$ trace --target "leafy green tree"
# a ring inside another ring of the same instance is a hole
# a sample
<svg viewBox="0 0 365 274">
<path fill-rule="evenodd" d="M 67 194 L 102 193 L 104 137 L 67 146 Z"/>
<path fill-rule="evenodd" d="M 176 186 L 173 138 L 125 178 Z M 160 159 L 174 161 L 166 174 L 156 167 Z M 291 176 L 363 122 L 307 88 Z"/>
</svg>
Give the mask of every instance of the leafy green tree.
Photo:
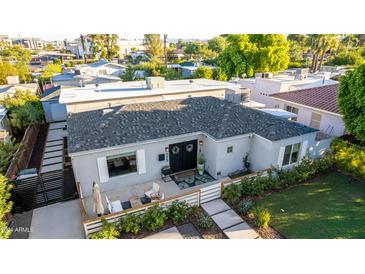
<svg viewBox="0 0 365 274">
<path fill-rule="evenodd" d="M 202 66 L 198 67 L 194 74 L 194 78 L 199 78 L 212 79 L 213 77 L 213 72 L 211 68 L 205 66 Z"/>
<path fill-rule="evenodd" d="M 0 49 L 0 54 L 1 58 L 0 59 L 7 61 L 20 62 L 26 63 L 30 62 L 31 58 L 31 53 L 23 47 L 19 45 L 15 45 L 13 46 L 7 45 L 9 46 L 5 46 L 1 51 Z"/>
<path fill-rule="evenodd" d="M 0 60 L 0 84 L 7 84 L 6 76 L 15 76 L 17 75 L 17 71 L 15 67 L 11 64 L 8 62 L 1 62 Z"/>
<path fill-rule="evenodd" d="M 303 56 L 310 48 L 308 45 L 308 39 L 307 35 L 303 34 L 289 34 L 287 38 L 289 43 L 289 50 L 290 62 L 303 62 Z"/>
<path fill-rule="evenodd" d="M 44 81 L 48 80 L 54 76 L 55 74 L 60 73 L 62 72 L 62 68 L 60 64 L 48 64 L 44 69 L 42 75 L 41 73 L 40 79 Z"/>
<path fill-rule="evenodd" d="M 330 65 L 340 66 L 347 65 L 357 66 L 362 64 L 365 63 L 365 59 L 364 58 L 359 51 L 355 50 L 347 53 L 343 52 L 339 53 L 339 54 L 328 61 L 327 64 Z"/>
<path fill-rule="evenodd" d="M 213 70 L 213 78 L 214 80 L 223 81 L 227 81 L 227 76 L 223 70 L 219 67 L 218 67 Z"/>
<path fill-rule="evenodd" d="M 354 70 L 349 72 L 341 78 L 339 89 L 339 94 L 338 96 L 339 104 L 347 130 L 356 137 L 359 141 L 365 141 L 365 63 Z"/>
<path fill-rule="evenodd" d="M 190 59 L 194 59 L 199 53 L 200 49 L 200 43 L 195 41 L 193 41 L 186 43 L 184 46 L 184 53 L 189 56 Z"/>
<path fill-rule="evenodd" d="M 9 213 L 10 213 L 12 207 L 12 203 L 10 199 L 11 197 L 11 192 L 12 186 L 4 175 L 0 174 L 0 239 L 7 239 L 11 234 L 11 232 L 7 225 L 5 218 L 5 216 Z"/>
<path fill-rule="evenodd" d="M 92 34 L 91 37 L 91 50 L 93 54 L 99 57 L 104 59 L 111 60 L 116 57 L 119 57 L 119 47 L 117 43 L 118 39 L 118 35 L 114 34 Z"/>
<path fill-rule="evenodd" d="M 26 83 L 31 81 L 32 79 L 31 74 L 29 70 L 29 68 L 27 64 L 23 62 L 17 62 L 14 66 L 17 72 L 17 74 L 19 77 L 19 81 L 23 83 Z"/>
<path fill-rule="evenodd" d="M 4 106 L 9 112 L 9 119 L 12 129 L 15 134 L 23 131 L 30 125 L 34 124 L 34 123 L 43 121 L 44 117 L 43 110 L 40 100 L 40 98 L 28 91 L 17 90 L 13 96 L 8 96 L 1 100 L 0 99 L 0 104 Z"/>
<path fill-rule="evenodd" d="M 218 36 L 213 38 L 208 41 L 208 48 L 213 51 L 219 54 L 224 50 L 227 45 L 226 38 L 225 38 L 221 36 Z"/>
<path fill-rule="evenodd" d="M 163 47 L 161 39 L 159 34 L 145 34 L 144 37 L 144 44 L 146 48 L 148 56 L 153 59 L 158 59 L 163 56 Z"/>
<path fill-rule="evenodd" d="M 243 77 L 246 76 L 250 77 L 254 75 L 255 72 L 269 71 L 273 72 L 282 70 L 287 68 L 289 61 L 289 46 L 287 41 L 283 35 L 271 34 L 266 35 L 260 34 L 246 35 L 248 34 L 235 34 L 227 36 L 227 41 L 228 45 L 219 57 L 218 63 L 229 78 L 235 76 Z"/>
<path fill-rule="evenodd" d="M 320 69 L 321 66 L 323 62 L 325 53 L 328 51 L 330 51 L 338 48 L 339 39 L 338 35 L 332 34 L 310 34 L 308 35 L 309 39 L 309 44 L 310 42 L 313 57 L 312 58 L 311 71 L 314 72 Z M 318 60 L 320 60 L 320 62 L 318 65 Z"/>
</svg>

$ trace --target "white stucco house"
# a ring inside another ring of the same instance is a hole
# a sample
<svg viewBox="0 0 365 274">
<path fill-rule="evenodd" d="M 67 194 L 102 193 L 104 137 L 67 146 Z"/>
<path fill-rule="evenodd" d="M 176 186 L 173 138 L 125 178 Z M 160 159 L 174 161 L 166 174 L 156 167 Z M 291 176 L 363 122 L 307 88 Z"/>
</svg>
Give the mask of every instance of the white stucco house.
<svg viewBox="0 0 365 274">
<path fill-rule="evenodd" d="M 111 191 L 161 178 L 161 170 L 168 166 L 173 173 L 196 168 L 198 154 L 205 155 L 205 172 L 214 179 L 223 178 L 232 172 L 242 168 L 242 158 L 249 154 L 250 169 L 254 171 L 262 170 L 273 166 L 288 167 L 297 164 L 315 142 L 317 130 L 306 126 L 253 109 L 214 96 L 203 96 L 199 97 L 186 97 L 125 104 L 111 107 L 79 111 L 68 111 L 68 146 L 76 181 L 80 182 L 84 195 L 91 195 L 93 181 L 99 183 L 102 191 Z"/>
<path fill-rule="evenodd" d="M 296 117 L 292 119 L 302 124 L 315 128 L 328 135 L 333 136 L 341 136 L 345 134 L 345 126 L 342 115 L 339 109 L 337 99 L 339 86 L 336 84 L 334 85 L 326 85 L 317 87 L 282 93 L 272 94 L 271 97 L 279 108 L 296 114 Z"/>
<path fill-rule="evenodd" d="M 309 74 L 307 70 L 303 69 L 299 69 L 297 70 L 289 70 L 284 73 L 275 74 L 271 73 L 256 73 L 255 78 L 250 78 L 240 79 L 236 82 L 242 87 L 250 89 L 250 99 L 256 102 L 263 104 L 265 108 L 276 108 L 276 103 L 270 95 L 277 93 L 282 93 L 296 90 L 328 85 L 336 84 L 339 82 L 329 79 L 328 76 L 321 74 Z"/>
<path fill-rule="evenodd" d="M 96 62 L 88 64 L 79 65 L 75 67 L 75 73 L 76 75 L 87 76 L 95 77 L 102 76 L 108 76 L 113 77 L 111 76 L 117 77 L 121 76 L 124 72 L 126 68 L 126 66 L 120 64 L 114 63 L 101 59 Z"/>
</svg>

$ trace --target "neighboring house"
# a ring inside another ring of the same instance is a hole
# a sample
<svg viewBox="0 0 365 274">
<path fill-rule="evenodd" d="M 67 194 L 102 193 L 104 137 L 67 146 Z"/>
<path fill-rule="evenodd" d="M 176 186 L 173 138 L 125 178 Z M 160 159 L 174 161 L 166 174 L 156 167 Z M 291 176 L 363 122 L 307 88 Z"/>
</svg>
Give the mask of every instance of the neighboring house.
<svg viewBox="0 0 365 274">
<path fill-rule="evenodd" d="M 67 105 L 67 112 L 76 112 L 92 110 L 124 105 L 125 104 L 165 100 L 182 99 L 190 97 L 194 97 L 211 96 L 229 100 L 237 103 L 241 103 L 242 91 L 239 85 L 227 82 L 204 79 L 165 81 L 162 77 L 147 77 L 147 81 L 118 82 L 108 84 L 92 85 L 76 88 L 61 89 L 60 103 Z"/>
<path fill-rule="evenodd" d="M 144 51 L 145 49 L 144 43 L 143 39 L 136 39 L 134 40 L 118 40 L 117 45 L 118 43 L 119 49 L 119 55 L 120 57 L 124 57 L 131 54 L 133 52 L 140 51 Z"/>
<path fill-rule="evenodd" d="M 75 68 L 75 74 L 78 75 L 96 77 L 102 76 L 117 77 L 123 75 L 126 68 L 126 66 L 120 64 L 114 63 L 101 59 L 96 62 L 88 64 L 81 65 L 77 65 Z"/>
<path fill-rule="evenodd" d="M 16 92 L 17 90 L 26 91 L 28 90 L 31 93 L 35 95 L 40 95 L 40 90 L 38 84 L 34 83 L 30 83 L 28 84 L 14 84 L 0 85 L 0 100 L 5 98 L 7 96 L 13 96 Z"/>
<path fill-rule="evenodd" d="M 39 50 L 43 49 L 44 45 L 44 41 L 42 39 L 38 38 L 12 38 L 12 44 L 15 45 L 22 45 L 25 49 L 34 50 Z"/>
<path fill-rule="evenodd" d="M 61 89 L 61 87 L 60 86 L 56 86 L 51 88 L 44 91 L 41 97 L 41 101 L 43 108 L 45 116 L 46 122 L 50 123 L 51 122 L 65 121 L 67 118 L 67 114 L 66 105 L 62 104 L 59 103 L 59 97 Z"/>
<path fill-rule="evenodd" d="M 73 41 L 69 41 L 65 40 L 64 42 L 65 46 L 65 49 L 73 54 L 78 58 L 82 58 L 86 57 L 88 58 L 92 57 L 93 54 L 91 50 L 91 36 L 89 35 L 83 35 L 84 44 L 81 39 L 82 38 L 78 38 Z"/>
<path fill-rule="evenodd" d="M 339 110 L 337 96 L 338 98 L 338 90 L 339 86 L 336 84 L 334 85 L 329 85 L 289 92 L 273 94 L 270 96 L 280 108 L 296 114 L 297 118 L 292 119 L 302 124 L 318 129 L 322 132 L 331 136 L 342 136 L 345 132 L 345 125 L 343 121 L 343 117 Z"/>
<path fill-rule="evenodd" d="M 203 153 L 205 160 L 205 171 L 216 180 L 242 168 L 242 160 L 248 153 L 251 171 L 259 171 L 273 166 L 290 167 L 298 163 L 308 150 L 314 144 L 317 130 L 312 128 L 253 109 L 247 108 L 220 98 L 205 96 L 138 103 L 89 111 L 69 113 L 68 120 L 68 151 L 71 158 L 76 181 L 80 182 L 85 196 L 91 195 L 93 181 L 100 183 L 101 191 L 113 191 L 129 185 L 133 185 L 161 178 L 161 169 L 169 165 L 173 173 L 196 168 L 198 154 Z"/>
<path fill-rule="evenodd" d="M 183 78 L 189 78 L 193 77 L 195 72 L 198 68 L 198 67 L 205 66 L 211 68 L 213 71 L 215 67 L 213 66 L 207 65 L 203 63 L 199 62 L 190 62 L 186 61 L 188 62 L 184 62 L 177 64 L 169 64 L 168 67 L 176 70 L 181 71 L 181 74 Z"/>
<path fill-rule="evenodd" d="M 7 114 L 7 110 L 2 106 L 0 106 L 0 142 L 8 143 L 11 139 L 11 130 L 8 119 Z"/>
<path fill-rule="evenodd" d="M 339 82 L 329 79 L 329 75 L 319 74 L 308 74 L 308 71 L 304 69 L 298 69 L 296 70 L 289 70 L 282 74 L 274 75 L 271 73 L 256 73 L 255 78 L 238 79 L 238 82 L 242 87 L 250 89 L 251 93 L 250 97 L 253 101 L 264 104 L 266 108 L 275 108 L 275 103 L 270 96 L 275 93 L 279 93 L 297 90 L 302 89 L 334 84 Z"/>
</svg>

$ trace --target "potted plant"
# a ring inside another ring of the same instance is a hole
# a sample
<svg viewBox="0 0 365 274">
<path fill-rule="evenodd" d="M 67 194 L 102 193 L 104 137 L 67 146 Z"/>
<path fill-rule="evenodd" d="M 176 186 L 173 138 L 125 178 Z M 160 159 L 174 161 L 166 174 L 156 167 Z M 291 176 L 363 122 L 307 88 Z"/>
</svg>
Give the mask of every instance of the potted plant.
<svg viewBox="0 0 365 274">
<path fill-rule="evenodd" d="M 199 154 L 197 160 L 197 168 L 199 175 L 203 175 L 204 173 L 205 167 L 204 169 L 205 160 L 203 154 Z"/>
<path fill-rule="evenodd" d="M 250 164 L 249 160 L 248 159 L 249 155 L 247 152 L 246 155 L 243 159 L 244 168 L 247 170 L 249 170 Z"/>
</svg>

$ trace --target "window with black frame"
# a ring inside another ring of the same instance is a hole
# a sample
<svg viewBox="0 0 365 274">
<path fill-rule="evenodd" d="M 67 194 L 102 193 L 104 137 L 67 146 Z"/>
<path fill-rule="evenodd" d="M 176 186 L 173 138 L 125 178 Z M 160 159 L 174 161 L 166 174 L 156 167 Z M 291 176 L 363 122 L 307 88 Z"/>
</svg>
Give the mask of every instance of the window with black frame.
<svg viewBox="0 0 365 274">
<path fill-rule="evenodd" d="M 296 143 L 298 144 L 291 145 L 287 145 L 285 148 L 284 155 L 283 159 L 282 166 L 284 166 L 298 162 L 299 159 L 300 143 Z"/>
<path fill-rule="evenodd" d="M 108 169 L 109 177 L 113 177 L 122 175 L 130 173 L 137 172 L 136 153 L 137 152 L 129 152 L 131 153 L 126 153 L 110 156 L 107 157 L 107 165 Z"/>
</svg>

